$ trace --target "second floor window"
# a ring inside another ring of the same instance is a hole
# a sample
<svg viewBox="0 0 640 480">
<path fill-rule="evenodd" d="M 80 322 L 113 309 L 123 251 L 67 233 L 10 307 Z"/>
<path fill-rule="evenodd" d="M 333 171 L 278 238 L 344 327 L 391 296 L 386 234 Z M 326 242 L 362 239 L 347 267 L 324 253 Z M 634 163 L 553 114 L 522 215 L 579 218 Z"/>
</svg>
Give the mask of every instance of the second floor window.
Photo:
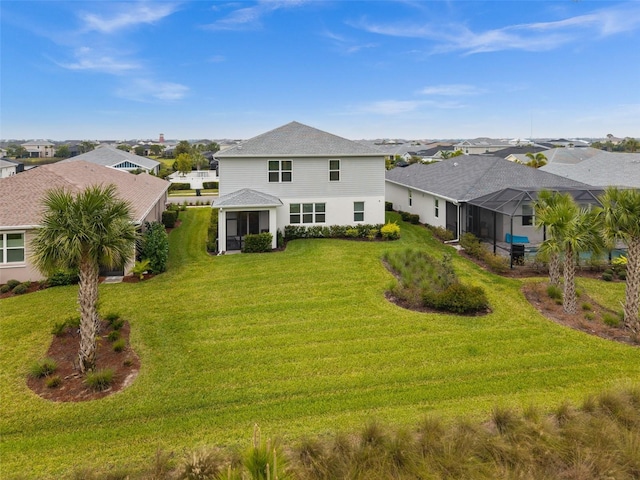
<svg viewBox="0 0 640 480">
<path fill-rule="evenodd" d="M 329 180 L 332 181 L 339 181 L 340 179 L 340 160 L 338 159 L 331 159 L 333 160 L 329 160 Z"/>
<path fill-rule="evenodd" d="M 269 182 L 292 182 L 292 160 L 270 160 L 268 163 L 268 174 Z"/>
</svg>

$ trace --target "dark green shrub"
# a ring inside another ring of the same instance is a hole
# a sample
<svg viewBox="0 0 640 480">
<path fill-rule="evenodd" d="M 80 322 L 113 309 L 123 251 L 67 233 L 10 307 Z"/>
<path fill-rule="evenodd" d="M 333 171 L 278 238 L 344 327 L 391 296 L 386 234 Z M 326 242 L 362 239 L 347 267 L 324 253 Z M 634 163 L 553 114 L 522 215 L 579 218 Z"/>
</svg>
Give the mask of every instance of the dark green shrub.
<svg viewBox="0 0 640 480">
<path fill-rule="evenodd" d="M 219 249 L 217 249 L 218 230 L 219 210 L 216 208 L 212 208 L 210 218 L 207 235 L 207 250 L 210 252 L 215 252 Z"/>
<path fill-rule="evenodd" d="M 53 373 L 54 373 L 58 366 L 55 360 L 51 358 L 44 358 L 32 364 L 29 370 L 30 376 L 34 378 L 40 378 L 51 375 Z"/>
<path fill-rule="evenodd" d="M 341 238 L 346 237 L 347 226 L 337 225 L 333 225 L 329 227 L 330 231 L 330 236 L 333 238 Z"/>
<path fill-rule="evenodd" d="M 56 322 L 52 328 L 51 333 L 55 336 L 59 337 L 63 335 L 64 334 L 66 330 L 68 325 L 66 321 L 62 321 L 64 322 Z"/>
<path fill-rule="evenodd" d="M 0 293 L 7 293 L 12 290 L 11 289 L 9 285 L 5 284 L 0 287 Z"/>
<path fill-rule="evenodd" d="M 114 342 L 120 339 L 121 335 L 119 330 L 113 330 L 107 335 L 107 339 L 111 342 Z"/>
<path fill-rule="evenodd" d="M 454 233 L 441 226 L 437 226 L 427 225 L 427 227 L 433 234 L 437 238 L 442 241 L 450 241 L 454 239 Z"/>
<path fill-rule="evenodd" d="M 102 391 L 108 389 L 111 384 L 113 380 L 114 372 L 112 369 L 102 369 L 88 372 L 85 379 L 85 383 L 92 389 L 96 391 Z"/>
<path fill-rule="evenodd" d="M 552 299 L 557 300 L 561 300 L 563 295 L 562 290 L 559 286 L 553 285 L 548 285 L 546 291 L 548 296 Z"/>
<path fill-rule="evenodd" d="M 602 275 L 602 279 L 609 282 L 613 280 L 613 273 L 612 273 L 605 271 Z"/>
<path fill-rule="evenodd" d="M 387 202 L 386 200 L 385 205 L 385 211 L 393 211 L 393 203 L 391 202 Z"/>
<path fill-rule="evenodd" d="M 77 270 L 72 270 L 68 271 L 59 271 L 54 273 L 46 279 L 46 283 L 47 287 L 64 286 L 68 285 L 77 284 L 79 280 L 79 276 Z"/>
<path fill-rule="evenodd" d="M 189 183 L 171 183 L 169 187 L 169 191 L 191 190 L 191 187 Z"/>
<path fill-rule="evenodd" d="M 625 281 L 627 275 L 626 270 L 619 270 L 617 274 L 618 279 Z"/>
<path fill-rule="evenodd" d="M 169 245 L 168 236 L 163 225 L 157 222 L 145 222 L 145 229 L 142 240 L 142 245 L 140 257 L 149 260 L 149 265 L 152 272 L 157 274 L 166 271 L 169 253 Z M 175 211 L 171 213 L 177 216 Z"/>
<path fill-rule="evenodd" d="M 120 319 L 120 315 L 117 313 L 113 312 L 109 312 L 104 316 L 104 320 L 110 325 L 112 325 L 114 321 Z"/>
<path fill-rule="evenodd" d="M 244 236 L 244 243 L 242 249 L 242 253 L 258 253 L 267 252 L 272 250 L 272 242 L 273 238 L 272 234 L 268 232 L 257 234 L 249 234 Z"/>
<path fill-rule="evenodd" d="M 592 310 L 592 305 L 586 302 L 582 304 L 581 307 L 583 311 L 588 311 Z"/>
<path fill-rule="evenodd" d="M 620 319 L 617 315 L 607 312 L 606 311 L 603 315 L 603 322 L 607 325 L 613 327 L 618 327 L 620 324 Z"/>
<path fill-rule="evenodd" d="M 178 218 L 178 212 L 174 210 L 166 210 L 162 212 L 162 224 L 167 228 L 174 228 L 176 222 Z"/>
<path fill-rule="evenodd" d="M 115 352 L 120 352 L 124 351 L 126 347 L 126 343 L 125 339 L 121 338 L 112 343 L 112 347 Z"/>
<path fill-rule="evenodd" d="M 29 285 L 26 283 L 22 283 L 18 285 L 11 291 L 15 294 L 18 295 L 26 293 L 28 291 Z"/>
<path fill-rule="evenodd" d="M 283 248 L 285 244 L 284 241 L 284 236 L 281 230 L 279 228 L 277 231 L 277 247 L 279 248 Z"/>
<path fill-rule="evenodd" d="M 112 329 L 115 331 L 120 330 L 124 325 L 124 319 L 120 318 L 119 318 L 115 320 L 110 324 Z"/>
<path fill-rule="evenodd" d="M 203 189 L 219 189 L 219 182 L 203 182 Z"/>
<path fill-rule="evenodd" d="M 346 237 L 351 238 L 357 238 L 360 236 L 357 228 L 348 228 L 345 233 Z"/>
<path fill-rule="evenodd" d="M 441 310 L 457 313 L 473 313 L 483 311 L 488 308 L 488 301 L 485 292 L 481 287 L 473 286 L 467 286 L 460 283 L 453 283 L 442 292 L 426 291 L 423 297 L 425 306 Z"/>
<path fill-rule="evenodd" d="M 17 280 L 13 279 L 11 279 L 6 282 L 6 285 L 8 285 L 10 290 L 12 290 L 21 283 Z"/>
</svg>

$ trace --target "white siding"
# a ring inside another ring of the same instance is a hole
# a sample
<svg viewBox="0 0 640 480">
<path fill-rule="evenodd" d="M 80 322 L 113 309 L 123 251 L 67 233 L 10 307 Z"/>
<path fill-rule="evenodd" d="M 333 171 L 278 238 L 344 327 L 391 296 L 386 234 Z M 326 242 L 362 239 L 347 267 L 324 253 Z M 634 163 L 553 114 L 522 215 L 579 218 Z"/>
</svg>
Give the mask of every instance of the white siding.
<svg viewBox="0 0 640 480">
<path fill-rule="evenodd" d="M 397 211 L 403 211 L 414 214 L 418 214 L 420 218 L 420 222 L 434 226 L 438 226 L 446 228 L 446 200 L 439 197 L 390 182 L 386 182 L 385 200 L 393 203 L 393 209 Z M 439 215 L 435 218 L 435 203 L 436 197 L 439 201 Z M 409 204 L 409 192 L 411 189 L 411 207 Z"/>
<path fill-rule="evenodd" d="M 384 196 L 368 196 L 330 198 L 322 197 L 308 197 L 288 198 L 283 201 L 283 206 L 277 208 L 277 228 L 283 230 L 285 226 L 290 224 L 290 204 L 302 203 L 325 203 L 325 223 L 301 223 L 296 225 L 306 226 L 319 225 L 329 226 L 334 225 L 367 224 L 381 224 L 385 222 L 384 201 Z M 364 221 L 360 222 L 354 222 L 354 202 L 364 202 Z"/>
</svg>

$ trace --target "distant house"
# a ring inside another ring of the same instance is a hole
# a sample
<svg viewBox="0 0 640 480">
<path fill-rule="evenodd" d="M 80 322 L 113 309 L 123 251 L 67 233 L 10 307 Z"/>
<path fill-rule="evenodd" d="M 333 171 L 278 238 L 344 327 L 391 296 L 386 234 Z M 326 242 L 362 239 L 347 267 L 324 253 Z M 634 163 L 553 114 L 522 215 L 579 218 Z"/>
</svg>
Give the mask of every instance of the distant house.
<svg viewBox="0 0 640 480">
<path fill-rule="evenodd" d="M 533 214 L 533 202 L 541 189 L 569 191 L 574 192 L 578 200 L 590 203 L 600 191 L 584 183 L 562 177 L 492 156 L 461 156 L 431 164 L 415 164 L 402 168 L 397 167 L 386 172 L 386 201 L 392 202 L 394 209 L 420 215 L 420 222 L 449 229 L 457 239 L 465 232 L 470 232 L 482 238 L 509 243 L 508 238 L 518 237 L 522 240 L 527 239 L 526 243 L 537 243 L 542 241 L 542 232 L 535 230 Z"/>
<path fill-rule="evenodd" d="M 44 277 L 32 264 L 30 258 L 30 242 L 40 222 L 42 211 L 42 201 L 46 191 L 52 188 L 60 187 L 72 192 L 77 193 L 92 185 L 115 185 L 120 198 L 130 202 L 133 210 L 133 223 L 142 227 L 145 221 L 159 221 L 166 206 L 169 183 L 156 177 L 146 174 L 134 175 L 80 160 L 73 162 L 60 162 L 43 166 L 6 178 L 0 179 L 0 285 L 11 279 L 22 281 L 39 281 Z M 122 273 L 127 266 L 121 266 L 118 270 Z M 135 257 L 132 251 L 131 263 Z"/>
<path fill-rule="evenodd" d="M 130 172 L 141 171 L 158 175 L 160 164 L 161 163 L 152 159 L 140 156 L 121 150 L 111 145 L 102 145 L 86 153 L 63 160 L 58 163 L 64 163 L 73 162 L 81 160 L 111 168 Z"/>
<path fill-rule="evenodd" d="M 285 125 L 245 141 L 216 154 L 219 164 L 220 196 L 212 205 L 219 210 L 218 248 L 221 252 L 241 249 L 245 235 L 269 231 L 273 236 L 272 248 L 276 248 L 277 232 L 288 225 L 318 226 L 370 224 L 384 223 L 385 155 L 374 148 L 295 122 Z"/>
<path fill-rule="evenodd" d="M 21 173 L 24 169 L 24 164 L 22 163 L 0 158 L 0 179 L 15 175 L 17 173 Z"/>
<path fill-rule="evenodd" d="M 21 146 L 25 148 L 29 154 L 29 158 L 53 158 L 55 155 L 55 146 L 53 143 L 46 140 L 33 140 L 22 144 Z"/>
<path fill-rule="evenodd" d="M 455 150 L 460 150 L 467 155 L 475 155 L 492 153 L 515 145 L 506 140 L 499 140 L 483 137 L 462 141 L 454 145 Z"/>
</svg>

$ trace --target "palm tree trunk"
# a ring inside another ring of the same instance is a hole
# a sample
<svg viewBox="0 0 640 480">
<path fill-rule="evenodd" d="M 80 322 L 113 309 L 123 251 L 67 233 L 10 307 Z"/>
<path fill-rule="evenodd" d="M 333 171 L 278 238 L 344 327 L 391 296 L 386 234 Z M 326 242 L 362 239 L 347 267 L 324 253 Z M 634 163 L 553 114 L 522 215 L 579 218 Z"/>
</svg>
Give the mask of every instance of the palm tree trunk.
<svg viewBox="0 0 640 480">
<path fill-rule="evenodd" d="M 639 311 L 640 277 L 640 238 L 632 238 L 628 243 L 627 269 L 624 313 L 624 321 L 625 327 L 635 334 L 640 334 L 640 321 L 638 317 Z"/>
<path fill-rule="evenodd" d="M 79 270 L 79 281 L 78 300 L 81 318 L 80 325 L 80 344 L 78 362 L 79 369 L 83 373 L 94 369 L 95 365 L 97 325 L 97 312 L 99 272 L 98 265 L 86 259 L 81 262 Z"/>
<path fill-rule="evenodd" d="M 558 253 L 552 253 L 549 258 L 549 272 L 550 284 L 554 286 L 559 286 L 560 282 L 560 261 Z"/>
<path fill-rule="evenodd" d="M 569 247 L 565 251 L 564 276 L 564 284 L 563 307 L 564 313 L 575 314 L 577 311 L 577 306 L 575 284 L 575 271 L 576 267 L 575 263 L 573 250 Z"/>
</svg>

